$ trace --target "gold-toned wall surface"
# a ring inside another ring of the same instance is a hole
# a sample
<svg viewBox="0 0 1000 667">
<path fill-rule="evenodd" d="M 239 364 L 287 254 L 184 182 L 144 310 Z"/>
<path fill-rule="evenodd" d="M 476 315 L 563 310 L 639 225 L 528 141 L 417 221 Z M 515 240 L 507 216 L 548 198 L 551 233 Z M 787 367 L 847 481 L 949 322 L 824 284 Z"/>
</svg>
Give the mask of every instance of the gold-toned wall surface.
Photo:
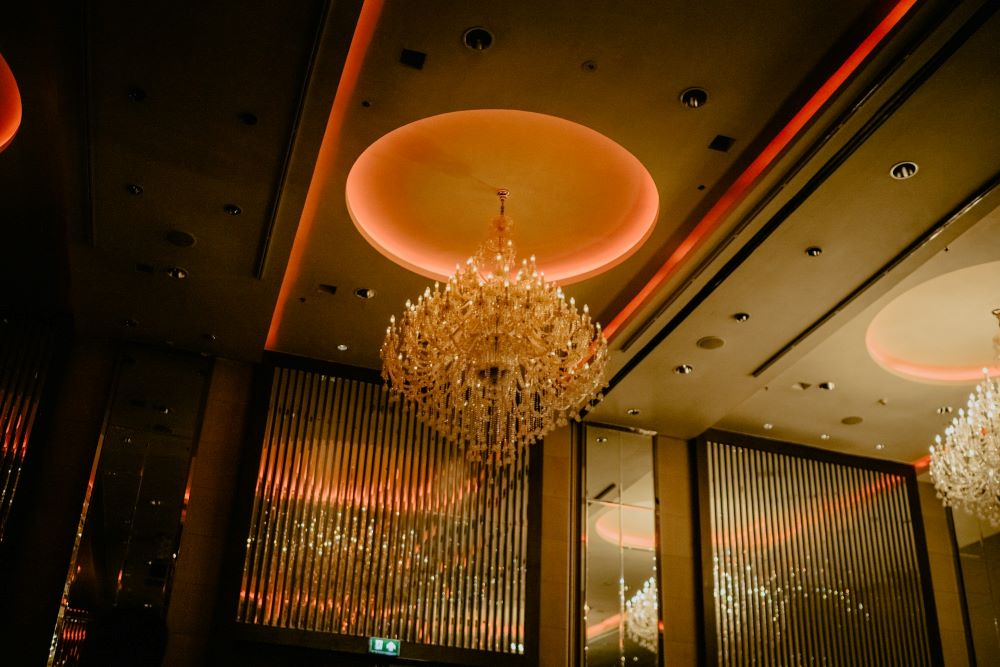
<svg viewBox="0 0 1000 667">
<path fill-rule="evenodd" d="M 405 405 L 391 400 L 382 385 L 279 366 L 274 371 L 247 544 L 237 619 L 240 623 L 344 635 L 391 637 L 405 642 L 518 654 L 524 651 L 529 460 L 521 453 L 511 464 L 494 467 L 468 461 L 463 453 L 419 422 Z"/>
<path fill-rule="evenodd" d="M 661 620 L 663 626 L 663 665 L 680 667 L 697 664 L 698 648 L 697 624 L 698 620 L 696 596 L 700 595 L 701 586 L 697 578 L 697 550 L 692 502 L 692 479 L 687 442 L 661 436 L 656 438 L 657 456 L 657 478 L 659 505 L 659 553 L 662 607 Z"/>
<path fill-rule="evenodd" d="M 931 636 L 936 634 L 927 612 L 915 533 L 907 480 L 902 474 L 809 458 L 803 455 L 745 447 L 711 439 L 703 444 L 709 518 L 711 557 L 705 575 L 712 578 L 713 627 L 708 629 L 719 665 L 780 664 L 876 665 L 893 664 L 912 666 L 936 664 Z"/>
</svg>

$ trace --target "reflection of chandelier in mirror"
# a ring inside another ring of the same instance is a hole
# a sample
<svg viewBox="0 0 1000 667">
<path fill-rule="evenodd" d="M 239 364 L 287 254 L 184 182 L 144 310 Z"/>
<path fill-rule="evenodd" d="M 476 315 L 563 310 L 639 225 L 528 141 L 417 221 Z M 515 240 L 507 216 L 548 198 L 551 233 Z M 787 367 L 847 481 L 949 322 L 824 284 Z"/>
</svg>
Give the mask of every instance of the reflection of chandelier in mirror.
<svg viewBox="0 0 1000 667">
<path fill-rule="evenodd" d="M 649 651 L 657 652 L 658 611 L 656 586 L 655 577 L 650 577 L 644 582 L 643 587 L 625 602 L 625 628 L 627 637 Z"/>
<path fill-rule="evenodd" d="M 500 215 L 493 219 L 493 234 L 443 287 L 436 283 L 415 304 L 408 301 L 401 320 L 391 319 L 382 348 L 383 376 L 393 392 L 412 402 L 422 420 L 466 449 L 470 459 L 498 462 L 506 461 L 556 427 L 565 425 L 602 387 L 608 347 L 599 325 L 592 324 L 586 305 L 579 314 L 572 299 L 567 303 L 560 288 L 546 281 L 533 256 L 517 265 L 513 241 L 509 238 L 512 222 L 503 211 L 508 192 L 500 189 Z"/>
<path fill-rule="evenodd" d="M 958 507 L 995 525 L 1000 525 L 1000 379 L 990 378 L 989 369 L 983 368 L 985 377 L 970 395 L 966 406 L 946 429 L 943 438 L 939 435 L 935 437 L 936 445 L 931 447 L 930 472 L 938 492 L 945 505 Z M 996 364 L 1000 368 L 1000 333 L 993 338 Z M 1000 321 L 1000 308 L 992 310 L 992 314 Z"/>
</svg>

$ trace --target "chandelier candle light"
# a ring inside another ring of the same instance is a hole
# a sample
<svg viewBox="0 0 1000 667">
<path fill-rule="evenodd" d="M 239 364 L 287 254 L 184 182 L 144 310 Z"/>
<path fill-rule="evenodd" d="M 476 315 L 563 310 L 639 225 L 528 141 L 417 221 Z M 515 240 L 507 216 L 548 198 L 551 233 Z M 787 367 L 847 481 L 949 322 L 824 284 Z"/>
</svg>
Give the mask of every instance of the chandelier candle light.
<svg viewBox="0 0 1000 667">
<path fill-rule="evenodd" d="M 420 418 L 448 438 L 466 449 L 469 459 L 505 463 L 524 448 L 575 417 L 589 400 L 600 399 L 608 347 L 599 325 L 592 322 L 586 305 L 579 313 L 572 298 L 567 302 L 561 289 L 546 279 L 538 269 L 533 255 L 517 264 L 515 246 L 510 236 L 514 222 L 504 213 L 508 190 L 499 190 L 500 214 L 493 219 L 491 236 L 444 285 L 429 286 L 415 304 L 408 301 L 400 321 L 392 316 L 381 351 L 384 378 L 393 393 L 412 402 Z"/>
<path fill-rule="evenodd" d="M 970 395 L 966 406 L 946 429 L 943 438 L 939 435 L 935 437 L 936 445 L 931 447 L 930 472 L 938 492 L 945 505 L 958 507 L 989 522 L 994 526 L 1000 525 L 1000 381 L 996 378 L 990 378 L 988 368 L 983 368 L 985 377 Z M 1000 333 L 993 338 L 996 365 L 1000 368 Z M 1000 308 L 992 310 L 992 314 L 1000 321 Z"/>
</svg>

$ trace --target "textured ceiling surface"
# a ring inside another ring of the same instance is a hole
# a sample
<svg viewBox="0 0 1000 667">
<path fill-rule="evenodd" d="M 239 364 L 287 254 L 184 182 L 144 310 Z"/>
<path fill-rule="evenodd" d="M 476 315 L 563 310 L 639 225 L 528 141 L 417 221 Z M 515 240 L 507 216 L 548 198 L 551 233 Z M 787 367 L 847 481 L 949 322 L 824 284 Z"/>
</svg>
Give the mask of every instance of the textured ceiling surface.
<svg viewBox="0 0 1000 667">
<path fill-rule="evenodd" d="M 389 2 L 366 24 L 375 2 L 221 3 L 178 11 L 100 0 L 81 10 L 24 2 L 1 28 L 0 47 L 19 84 L 26 112 L 19 133 L 0 157 L 3 214 L 14 224 L 4 266 L 14 307 L 69 311 L 83 335 L 153 342 L 254 361 L 264 348 L 375 369 L 386 322 L 429 281 L 385 257 L 356 229 L 345 195 L 350 168 L 380 138 L 419 119 L 465 110 L 510 109 L 554 116 L 591 129 L 635 156 L 657 188 L 656 219 L 646 241 L 618 265 L 566 288 L 604 323 L 614 319 L 670 256 L 682 251 L 686 258 L 612 338 L 612 389 L 587 418 L 689 438 L 713 425 L 874 456 L 914 460 L 944 420 L 935 408 L 958 403 L 969 388 L 911 383 L 878 367 L 865 349 L 865 331 L 887 301 L 942 274 L 1000 260 L 996 186 L 1000 143 L 991 110 L 1000 108 L 1000 25 L 994 2 L 917 2 L 751 184 L 737 178 L 874 29 L 896 3 L 855 0 L 834 3 L 766 2 L 468 3 L 457 0 Z M 505 166 L 524 191 L 512 194 L 510 214 L 524 229 L 557 229 L 591 243 L 595 236 L 574 229 L 572 202 L 608 219 L 577 185 L 555 202 L 533 202 L 531 184 L 551 177 L 513 159 Z M 417 236 L 490 222 L 502 174 L 485 179 L 481 208 L 444 180 L 397 194 L 452 219 L 412 217 Z M 688 235 L 733 185 L 747 186 L 698 245 Z M 467 49 L 462 33 L 477 25 L 493 33 L 490 49 Z M 694 110 L 679 103 L 679 93 L 692 85 L 708 90 L 708 103 Z M 903 159 L 920 164 L 913 179 L 893 180 L 888 170 Z M 950 307 L 961 310 L 969 290 L 951 289 Z M 724 339 L 723 347 L 698 347 L 706 335 Z M 694 366 L 687 376 L 672 372 L 681 363 Z M 861 425 L 842 425 L 846 416 L 862 416 Z M 375 298 L 357 298 L 358 287 L 374 291 Z"/>
</svg>

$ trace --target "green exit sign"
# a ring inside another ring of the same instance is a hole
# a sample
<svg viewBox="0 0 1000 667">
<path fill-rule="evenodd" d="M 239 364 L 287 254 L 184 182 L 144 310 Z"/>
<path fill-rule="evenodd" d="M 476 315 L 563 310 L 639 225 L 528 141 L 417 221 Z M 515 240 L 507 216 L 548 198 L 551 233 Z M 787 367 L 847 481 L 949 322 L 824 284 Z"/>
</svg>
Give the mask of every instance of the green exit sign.
<svg viewBox="0 0 1000 667">
<path fill-rule="evenodd" d="M 369 637 L 369 653 L 374 654 L 390 656 L 400 656 L 400 641 L 393 639 L 374 637 Z"/>
</svg>

